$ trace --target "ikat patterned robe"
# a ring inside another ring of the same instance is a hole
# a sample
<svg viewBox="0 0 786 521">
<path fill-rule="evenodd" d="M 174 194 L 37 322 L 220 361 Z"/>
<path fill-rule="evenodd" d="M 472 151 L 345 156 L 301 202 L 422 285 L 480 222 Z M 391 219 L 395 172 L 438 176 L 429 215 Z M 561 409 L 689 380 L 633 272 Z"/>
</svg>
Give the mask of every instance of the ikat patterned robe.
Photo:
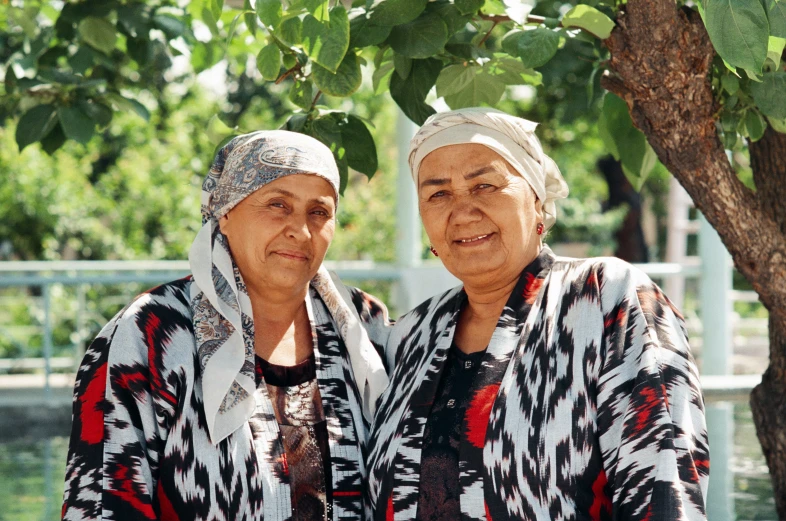
<svg viewBox="0 0 786 521">
<path fill-rule="evenodd" d="M 161 286 L 142 295 L 115 316 L 89 347 L 77 376 L 62 518 L 66 520 L 269 521 L 291 518 L 291 498 L 285 454 L 270 400 L 262 384 L 255 395 L 257 410 L 246 425 L 214 445 L 209 438 L 203 406 L 201 377 L 189 300 L 190 277 Z M 334 519 L 358 519 L 365 515 L 362 497 L 367 431 L 346 350 L 334 322 L 314 287 L 306 301 L 312 326 L 319 387 L 328 424 Z M 358 290 L 350 289 L 351 297 L 374 346 L 381 351 L 388 333 L 386 308 L 375 299 Z"/>
<path fill-rule="evenodd" d="M 556 257 L 545 247 L 539 257 L 524 271 L 499 320 L 471 389 L 472 397 L 466 413 L 459 457 L 462 520 L 588 521 L 593 520 L 703 521 L 710 465 L 701 389 L 681 316 L 656 285 L 639 270 L 617 259 L 568 259 Z M 388 341 L 388 364 L 397 364 L 378 408 L 369 447 L 369 496 L 376 520 L 412 520 L 417 510 L 422 435 L 466 295 L 460 287 L 426 301 L 397 321 Z"/>
</svg>

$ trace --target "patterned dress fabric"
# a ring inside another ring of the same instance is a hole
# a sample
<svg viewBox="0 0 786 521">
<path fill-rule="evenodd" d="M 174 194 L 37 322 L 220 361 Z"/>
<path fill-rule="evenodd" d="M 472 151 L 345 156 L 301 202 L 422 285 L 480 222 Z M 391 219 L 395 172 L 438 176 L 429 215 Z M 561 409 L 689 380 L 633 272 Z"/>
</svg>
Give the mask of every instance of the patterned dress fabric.
<svg viewBox="0 0 786 521">
<path fill-rule="evenodd" d="M 255 409 L 247 422 L 216 443 L 210 439 L 204 408 L 202 364 L 197 350 L 190 277 L 157 287 L 140 296 L 112 319 L 88 349 L 77 376 L 73 406 L 73 423 L 68 457 L 62 519 L 67 520 L 267 521 L 293 519 L 292 496 L 283 440 L 266 385 L 260 385 L 254 393 Z M 306 300 L 312 330 L 317 380 L 329 438 L 333 519 L 359 519 L 365 514 L 362 499 L 367 430 L 347 351 L 330 312 L 313 286 Z M 388 333 L 386 310 L 376 299 L 352 288 L 351 299 L 376 349 L 382 350 Z"/>
<path fill-rule="evenodd" d="M 260 357 L 256 358 L 257 385 L 266 385 L 280 430 L 292 493 L 293 521 L 308 521 L 332 518 L 330 501 L 332 496 L 327 480 L 330 475 L 330 461 L 327 425 L 317 381 L 315 356 L 293 366 L 281 366 L 269 363 Z"/>
<path fill-rule="evenodd" d="M 468 354 L 462 353 L 455 344 L 449 350 L 442 377 L 436 393 L 436 400 L 432 407 L 424 432 L 421 462 L 420 491 L 417 513 L 417 521 L 451 521 L 461 518 L 460 498 L 461 494 L 460 475 L 460 450 L 465 414 L 470 404 L 472 382 L 478 370 L 485 351 Z"/>
<path fill-rule="evenodd" d="M 472 385 L 470 404 L 466 412 L 459 451 L 461 520 L 490 520 L 565 521 L 616 520 L 683 521 L 704 520 L 709 470 L 709 458 L 703 401 L 697 370 L 689 348 L 683 318 L 661 291 L 644 273 L 618 259 L 570 259 L 557 257 L 545 246 L 539 256 L 525 269 L 500 318 Z M 389 386 L 378 407 L 369 447 L 369 498 L 376 520 L 410 520 L 416 518 L 420 492 L 423 437 L 466 293 L 459 287 L 426 301 L 397 321 L 388 341 L 388 363 L 396 363 Z"/>
</svg>

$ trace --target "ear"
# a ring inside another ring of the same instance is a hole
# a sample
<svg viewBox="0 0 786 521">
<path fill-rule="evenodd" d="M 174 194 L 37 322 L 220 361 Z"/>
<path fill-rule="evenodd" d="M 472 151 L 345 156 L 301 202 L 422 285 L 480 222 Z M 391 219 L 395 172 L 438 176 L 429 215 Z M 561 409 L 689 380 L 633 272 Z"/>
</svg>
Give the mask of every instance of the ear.
<svg viewBox="0 0 786 521">
<path fill-rule="evenodd" d="M 220 230 L 222 234 L 226 235 L 226 227 L 228 224 L 228 213 L 220 218 L 218 222 Z"/>
<path fill-rule="evenodd" d="M 533 199 L 534 197 L 535 214 L 538 222 L 543 222 L 544 220 L 543 204 L 542 202 L 535 193 L 532 189 Z"/>
</svg>

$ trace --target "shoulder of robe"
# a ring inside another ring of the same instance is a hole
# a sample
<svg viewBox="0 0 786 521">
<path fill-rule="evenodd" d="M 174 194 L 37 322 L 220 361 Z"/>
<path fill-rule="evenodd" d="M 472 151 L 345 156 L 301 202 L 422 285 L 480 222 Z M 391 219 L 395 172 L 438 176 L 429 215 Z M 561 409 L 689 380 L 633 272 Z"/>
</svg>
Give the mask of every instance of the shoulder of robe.
<svg viewBox="0 0 786 521">
<path fill-rule="evenodd" d="M 570 283 L 576 283 L 575 278 L 582 278 L 582 283 L 589 284 L 597 284 L 600 295 L 602 309 L 606 311 L 613 309 L 625 300 L 635 300 L 638 291 L 642 289 L 649 289 L 657 287 L 651 279 L 639 268 L 621 259 L 614 257 L 599 257 L 580 259 L 557 257 L 555 268 L 561 265 L 567 270 L 573 272 Z"/>
<path fill-rule="evenodd" d="M 458 286 L 426 300 L 397 319 L 389 338 L 387 351 L 389 356 L 398 352 L 401 345 L 416 336 L 421 337 L 418 333 L 428 335 L 420 339 L 422 340 L 436 333 L 439 327 L 446 327 L 446 319 L 452 315 L 455 309 L 456 301 L 462 290 L 463 286 Z"/>
<path fill-rule="evenodd" d="M 195 354 L 195 343 L 191 309 L 189 305 L 191 277 L 181 279 L 160 285 L 139 295 L 107 324 L 97 337 L 107 340 L 109 349 L 108 358 L 110 365 L 125 364 L 138 364 L 148 367 L 152 364 L 162 373 L 177 367 L 192 368 Z"/>
</svg>

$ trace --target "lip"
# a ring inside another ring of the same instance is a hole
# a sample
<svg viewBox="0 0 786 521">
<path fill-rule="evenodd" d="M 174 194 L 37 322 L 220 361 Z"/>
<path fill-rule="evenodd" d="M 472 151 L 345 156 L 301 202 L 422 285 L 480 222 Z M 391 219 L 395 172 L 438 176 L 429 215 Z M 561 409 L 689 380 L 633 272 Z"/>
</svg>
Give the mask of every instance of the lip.
<svg viewBox="0 0 786 521">
<path fill-rule="evenodd" d="M 495 233 L 488 233 L 482 234 L 472 235 L 453 240 L 453 243 L 459 246 L 464 247 L 477 246 L 488 242 Z"/>
<path fill-rule="evenodd" d="M 287 259 L 298 261 L 308 261 L 308 256 L 303 253 L 299 251 L 293 250 L 279 250 L 274 252 L 274 253 Z"/>
</svg>

